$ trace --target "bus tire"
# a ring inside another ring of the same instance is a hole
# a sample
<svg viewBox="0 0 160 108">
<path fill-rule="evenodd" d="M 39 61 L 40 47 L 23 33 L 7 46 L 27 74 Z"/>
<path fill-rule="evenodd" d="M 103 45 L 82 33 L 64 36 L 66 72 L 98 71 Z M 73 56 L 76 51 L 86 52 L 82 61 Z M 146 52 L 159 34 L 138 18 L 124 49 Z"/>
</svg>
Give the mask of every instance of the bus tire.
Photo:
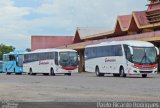
<svg viewBox="0 0 160 108">
<path fill-rule="evenodd" d="M 124 68 L 122 67 L 120 67 L 120 71 L 119 72 L 121 77 L 126 77 L 126 75 L 124 71 Z"/>
<path fill-rule="evenodd" d="M 32 69 L 30 67 L 29 72 L 29 74 L 32 75 Z"/>
<path fill-rule="evenodd" d="M 30 75 L 36 75 L 36 73 L 33 73 L 32 68 L 30 68 L 29 71 Z"/>
<path fill-rule="evenodd" d="M 147 76 L 147 74 L 142 74 L 142 78 L 146 78 Z"/>
<path fill-rule="evenodd" d="M 9 72 L 5 73 L 8 75 L 11 75 L 11 73 Z"/>
<path fill-rule="evenodd" d="M 50 73 L 51 76 L 55 76 L 55 74 L 53 68 L 51 68 Z"/>
<path fill-rule="evenodd" d="M 71 76 L 71 73 L 67 73 L 68 76 Z"/>
<path fill-rule="evenodd" d="M 105 76 L 104 75 L 102 72 L 101 74 L 98 67 L 96 67 L 95 72 L 97 77 Z"/>
<path fill-rule="evenodd" d="M 30 67 L 28 74 L 29 76 L 30 74 L 31 76 L 32 70 Z"/>
</svg>

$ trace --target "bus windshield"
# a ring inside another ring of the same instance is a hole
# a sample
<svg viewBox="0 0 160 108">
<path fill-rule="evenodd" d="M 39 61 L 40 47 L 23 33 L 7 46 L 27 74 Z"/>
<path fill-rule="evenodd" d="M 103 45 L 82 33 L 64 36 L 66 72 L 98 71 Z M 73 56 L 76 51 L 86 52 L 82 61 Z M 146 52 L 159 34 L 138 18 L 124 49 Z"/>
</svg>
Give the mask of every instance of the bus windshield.
<svg viewBox="0 0 160 108">
<path fill-rule="evenodd" d="M 156 63 L 156 56 L 157 58 L 156 49 L 153 47 L 133 47 L 133 55 L 132 60 L 134 63 L 143 64 L 151 64 Z"/>
<path fill-rule="evenodd" d="M 77 66 L 78 64 L 78 56 L 76 52 L 60 52 L 60 65 L 63 66 Z"/>
</svg>

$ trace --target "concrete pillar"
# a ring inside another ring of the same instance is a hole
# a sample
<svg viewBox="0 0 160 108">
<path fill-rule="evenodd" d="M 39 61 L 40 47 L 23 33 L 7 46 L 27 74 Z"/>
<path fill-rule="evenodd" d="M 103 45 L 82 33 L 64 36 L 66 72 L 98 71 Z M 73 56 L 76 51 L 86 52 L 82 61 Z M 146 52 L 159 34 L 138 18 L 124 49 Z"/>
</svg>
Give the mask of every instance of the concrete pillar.
<svg viewBox="0 0 160 108">
<path fill-rule="evenodd" d="M 85 66 L 84 62 L 85 64 L 84 57 L 84 49 L 80 49 L 79 51 L 78 49 L 78 53 L 80 58 L 79 64 L 79 68 L 78 71 L 80 72 L 84 72 L 84 64 Z"/>
</svg>

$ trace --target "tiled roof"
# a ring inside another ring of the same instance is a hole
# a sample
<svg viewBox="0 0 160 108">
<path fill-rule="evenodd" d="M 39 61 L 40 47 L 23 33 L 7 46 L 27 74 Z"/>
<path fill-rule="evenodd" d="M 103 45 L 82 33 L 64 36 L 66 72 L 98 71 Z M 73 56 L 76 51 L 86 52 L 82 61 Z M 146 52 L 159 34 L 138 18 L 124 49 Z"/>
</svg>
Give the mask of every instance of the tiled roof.
<svg viewBox="0 0 160 108">
<path fill-rule="evenodd" d="M 91 27 L 81 27 L 77 28 L 77 30 L 78 34 L 79 32 L 80 39 L 83 39 L 81 40 L 93 37 L 95 37 L 95 35 L 98 35 L 105 32 L 109 31 L 109 29 L 105 28 Z"/>
<path fill-rule="evenodd" d="M 133 14 L 132 14 L 138 26 L 139 24 L 140 28 L 142 26 L 149 25 L 150 24 L 146 16 L 146 12 L 144 11 L 139 11 L 137 12 L 133 12 Z"/>
<path fill-rule="evenodd" d="M 125 15 L 123 16 L 118 16 L 117 21 L 118 23 L 119 21 L 121 29 L 123 29 L 124 30 L 129 28 L 130 23 L 132 16 L 133 15 Z"/>
</svg>

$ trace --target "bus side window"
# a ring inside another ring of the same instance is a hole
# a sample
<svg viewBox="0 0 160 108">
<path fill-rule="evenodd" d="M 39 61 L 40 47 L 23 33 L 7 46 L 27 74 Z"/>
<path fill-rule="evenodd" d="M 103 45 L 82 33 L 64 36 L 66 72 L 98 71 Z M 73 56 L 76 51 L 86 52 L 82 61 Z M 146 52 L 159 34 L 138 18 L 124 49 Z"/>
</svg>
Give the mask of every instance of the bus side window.
<svg viewBox="0 0 160 108">
<path fill-rule="evenodd" d="M 97 57 L 101 57 L 102 55 L 102 48 L 101 47 L 97 47 L 96 51 L 97 53 Z"/>
<path fill-rule="evenodd" d="M 9 61 L 9 56 L 5 55 L 3 57 L 3 61 Z"/>
<path fill-rule="evenodd" d="M 55 52 L 55 64 L 58 65 L 58 52 Z"/>
<path fill-rule="evenodd" d="M 122 50 L 121 45 L 116 45 L 115 47 L 114 45 L 115 56 L 122 56 L 123 54 L 122 55 Z"/>
<path fill-rule="evenodd" d="M 90 48 L 90 53 L 89 51 L 90 55 L 90 58 L 93 58 L 94 55 L 93 48 Z"/>
<path fill-rule="evenodd" d="M 17 59 L 16 58 L 14 55 L 9 55 L 9 61 L 13 61 Z"/>
</svg>

